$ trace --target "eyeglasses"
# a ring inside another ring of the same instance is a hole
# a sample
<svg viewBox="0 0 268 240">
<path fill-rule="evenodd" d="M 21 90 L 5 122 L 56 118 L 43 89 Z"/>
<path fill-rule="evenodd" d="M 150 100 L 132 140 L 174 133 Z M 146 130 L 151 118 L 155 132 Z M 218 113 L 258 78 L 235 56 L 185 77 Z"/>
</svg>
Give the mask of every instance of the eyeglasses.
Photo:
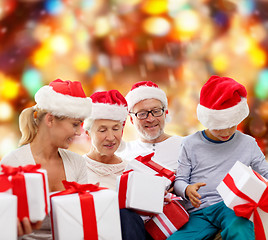
<svg viewBox="0 0 268 240">
<path fill-rule="evenodd" d="M 158 117 L 162 116 L 165 110 L 164 106 L 163 108 L 158 108 L 148 111 L 141 111 L 136 113 L 132 112 L 130 112 L 130 114 L 134 114 L 139 120 L 143 120 L 147 118 L 149 116 L 149 112 L 150 113 L 153 115 L 151 116 Z"/>
</svg>

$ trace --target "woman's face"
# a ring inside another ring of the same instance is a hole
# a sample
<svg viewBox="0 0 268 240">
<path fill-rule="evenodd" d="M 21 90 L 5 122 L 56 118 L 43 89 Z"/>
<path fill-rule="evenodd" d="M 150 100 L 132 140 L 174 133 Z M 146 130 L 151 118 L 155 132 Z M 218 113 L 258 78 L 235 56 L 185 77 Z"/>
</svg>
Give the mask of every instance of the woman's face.
<svg viewBox="0 0 268 240">
<path fill-rule="evenodd" d="M 95 152 L 96 151 L 102 155 L 112 156 L 114 153 L 118 148 L 121 142 L 122 136 L 123 126 L 121 122 L 119 121 L 102 119 L 98 119 L 93 122 L 93 123 L 91 128 L 89 134 L 91 138 L 92 147 L 93 147 Z"/>
<path fill-rule="evenodd" d="M 51 128 L 51 136 L 52 140 L 58 147 L 66 149 L 69 147 L 74 140 L 77 135 L 78 137 L 81 133 L 81 125 L 83 121 L 83 119 L 66 118 L 62 119 L 58 119 L 54 117 L 53 124 L 53 128 Z"/>
</svg>

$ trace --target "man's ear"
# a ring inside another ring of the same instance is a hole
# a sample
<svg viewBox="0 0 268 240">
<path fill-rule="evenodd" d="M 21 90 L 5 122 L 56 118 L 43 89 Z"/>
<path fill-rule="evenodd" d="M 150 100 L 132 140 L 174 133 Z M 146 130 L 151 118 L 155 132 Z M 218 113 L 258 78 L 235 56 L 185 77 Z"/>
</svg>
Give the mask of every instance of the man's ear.
<svg viewBox="0 0 268 240">
<path fill-rule="evenodd" d="M 130 115 L 130 120 L 133 125 L 133 118 L 130 114 L 129 117 Z"/>
</svg>

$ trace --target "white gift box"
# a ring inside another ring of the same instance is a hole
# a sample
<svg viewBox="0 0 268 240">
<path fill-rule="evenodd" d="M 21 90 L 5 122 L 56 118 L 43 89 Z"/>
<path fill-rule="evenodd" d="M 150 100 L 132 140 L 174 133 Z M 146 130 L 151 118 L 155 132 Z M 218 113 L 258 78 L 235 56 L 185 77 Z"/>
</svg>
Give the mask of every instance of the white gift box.
<svg viewBox="0 0 268 240">
<path fill-rule="evenodd" d="M 83 225 L 80 200 L 78 193 L 71 194 L 51 197 L 53 224 L 54 240 L 63 240 L 84 239 Z M 121 234 L 120 216 L 119 212 L 118 197 L 116 191 L 106 189 L 95 192 L 90 192 L 93 196 L 94 200 L 96 219 L 97 223 L 98 239 L 101 240 L 112 240 L 110 239 L 120 240 L 122 239 Z M 89 208 L 93 206 L 88 206 Z"/>
<path fill-rule="evenodd" d="M 125 173 L 122 175 L 117 177 L 117 189 L 119 196 L 120 208 L 129 208 L 148 213 L 158 214 L 163 212 L 163 208 L 166 183 L 166 179 L 165 178 L 148 174 L 134 171 L 130 171 L 129 173 Z M 126 184 L 123 183 L 125 180 L 127 176 L 127 180 Z M 121 206 L 121 201 L 123 203 Z"/>
<path fill-rule="evenodd" d="M 158 173 L 158 171 L 154 170 L 151 166 L 150 168 L 150 164 L 144 163 L 136 159 L 132 159 L 134 160 L 129 161 L 125 169 L 125 171 L 133 170 L 136 171 L 153 175 L 157 175 Z M 175 179 L 175 176 L 172 170 L 169 169 L 163 165 L 155 162 L 152 160 L 151 160 L 147 162 L 149 163 L 153 163 L 151 164 L 156 168 L 154 169 L 159 168 L 158 170 L 165 169 L 171 173 L 172 173 L 172 177 L 171 178 Z M 169 187 L 172 182 L 169 178 L 165 177 L 166 185 L 167 189 Z M 146 156 L 140 156 L 136 158 L 142 157 L 140 158 L 146 158 L 149 156 L 153 155 L 154 154 L 150 154 Z"/>
<path fill-rule="evenodd" d="M 50 210 L 49 193 L 47 174 L 46 170 L 41 169 L 37 169 L 36 173 L 17 173 L 19 174 L 23 174 L 25 181 L 26 193 L 28 205 L 29 214 L 29 218 L 32 223 L 34 223 L 38 221 L 42 221 Z M 12 178 L 16 178 L 16 175 L 12 176 L 9 176 L 8 178 L 12 183 Z M 14 194 L 13 189 L 14 187 L 10 189 L 7 192 Z M 20 204 L 18 201 L 18 206 L 19 208 Z M 19 202 L 19 197 L 18 200 Z"/>
<path fill-rule="evenodd" d="M 13 195 L 5 193 L 0 193 L 0 239 L 15 240 L 17 239 L 17 197 Z"/>
<path fill-rule="evenodd" d="M 232 209 L 237 206 L 248 203 L 248 201 L 238 196 L 229 188 L 228 184 L 225 183 L 227 178 L 231 176 L 233 180 L 236 187 L 243 193 L 257 203 L 259 202 L 263 194 L 267 187 L 267 184 L 259 179 L 256 175 L 251 168 L 238 161 L 237 161 L 224 179 L 217 188 L 217 190 L 223 199 L 226 206 Z M 267 239 L 268 233 L 268 213 L 261 210 L 258 206 L 257 210 L 261 218 L 262 223 L 265 233 Z M 249 219 L 253 222 L 253 212 Z M 265 181 L 267 180 L 263 178 Z"/>
</svg>

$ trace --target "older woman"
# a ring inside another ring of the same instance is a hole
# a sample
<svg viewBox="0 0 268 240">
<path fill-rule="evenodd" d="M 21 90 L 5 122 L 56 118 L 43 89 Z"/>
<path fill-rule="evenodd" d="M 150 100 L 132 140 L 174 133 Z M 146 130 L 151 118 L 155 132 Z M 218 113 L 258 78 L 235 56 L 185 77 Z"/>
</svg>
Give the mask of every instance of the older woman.
<svg viewBox="0 0 268 240">
<path fill-rule="evenodd" d="M 11 152 L 1 160 L 1 164 L 16 166 L 32 164 L 41 164 L 41 168 L 46 169 L 48 174 L 49 190 L 51 192 L 65 190 L 61 180 L 74 181 L 82 184 L 88 182 L 85 161 L 80 155 L 66 150 L 72 142 L 76 136 L 80 135 L 81 131 L 81 125 L 84 119 L 90 115 L 92 103 L 91 99 L 86 97 L 80 82 L 63 81 L 59 79 L 51 82 L 48 86 L 44 86 L 38 90 L 35 96 L 36 105 L 26 109 L 20 114 L 19 121 L 20 130 L 22 134 L 20 142 L 21 147 Z M 52 239 L 49 223 L 49 218 L 46 218 L 42 225 L 41 229 L 34 231 L 31 235 L 26 235 L 21 239 Z M 40 228 L 40 223 L 31 226 L 29 219 L 25 218 L 22 223 L 18 222 L 18 235 L 29 234 L 33 228 Z"/>
<path fill-rule="evenodd" d="M 89 152 L 83 156 L 86 160 L 88 172 L 89 180 L 90 183 L 99 183 L 101 186 L 116 190 L 116 178 L 123 173 L 127 163 L 124 159 L 121 159 L 114 154 L 120 145 L 123 133 L 123 129 L 127 116 L 127 103 L 124 97 L 116 90 L 111 90 L 109 91 L 97 92 L 91 95 L 92 102 L 92 113 L 90 117 L 86 119 L 83 127 L 91 139 L 91 144 Z M 127 209 L 121 209 L 120 212 L 122 232 L 122 236 L 124 240 L 141 240 L 145 239 L 145 231 L 143 222 L 139 215 Z"/>
</svg>

